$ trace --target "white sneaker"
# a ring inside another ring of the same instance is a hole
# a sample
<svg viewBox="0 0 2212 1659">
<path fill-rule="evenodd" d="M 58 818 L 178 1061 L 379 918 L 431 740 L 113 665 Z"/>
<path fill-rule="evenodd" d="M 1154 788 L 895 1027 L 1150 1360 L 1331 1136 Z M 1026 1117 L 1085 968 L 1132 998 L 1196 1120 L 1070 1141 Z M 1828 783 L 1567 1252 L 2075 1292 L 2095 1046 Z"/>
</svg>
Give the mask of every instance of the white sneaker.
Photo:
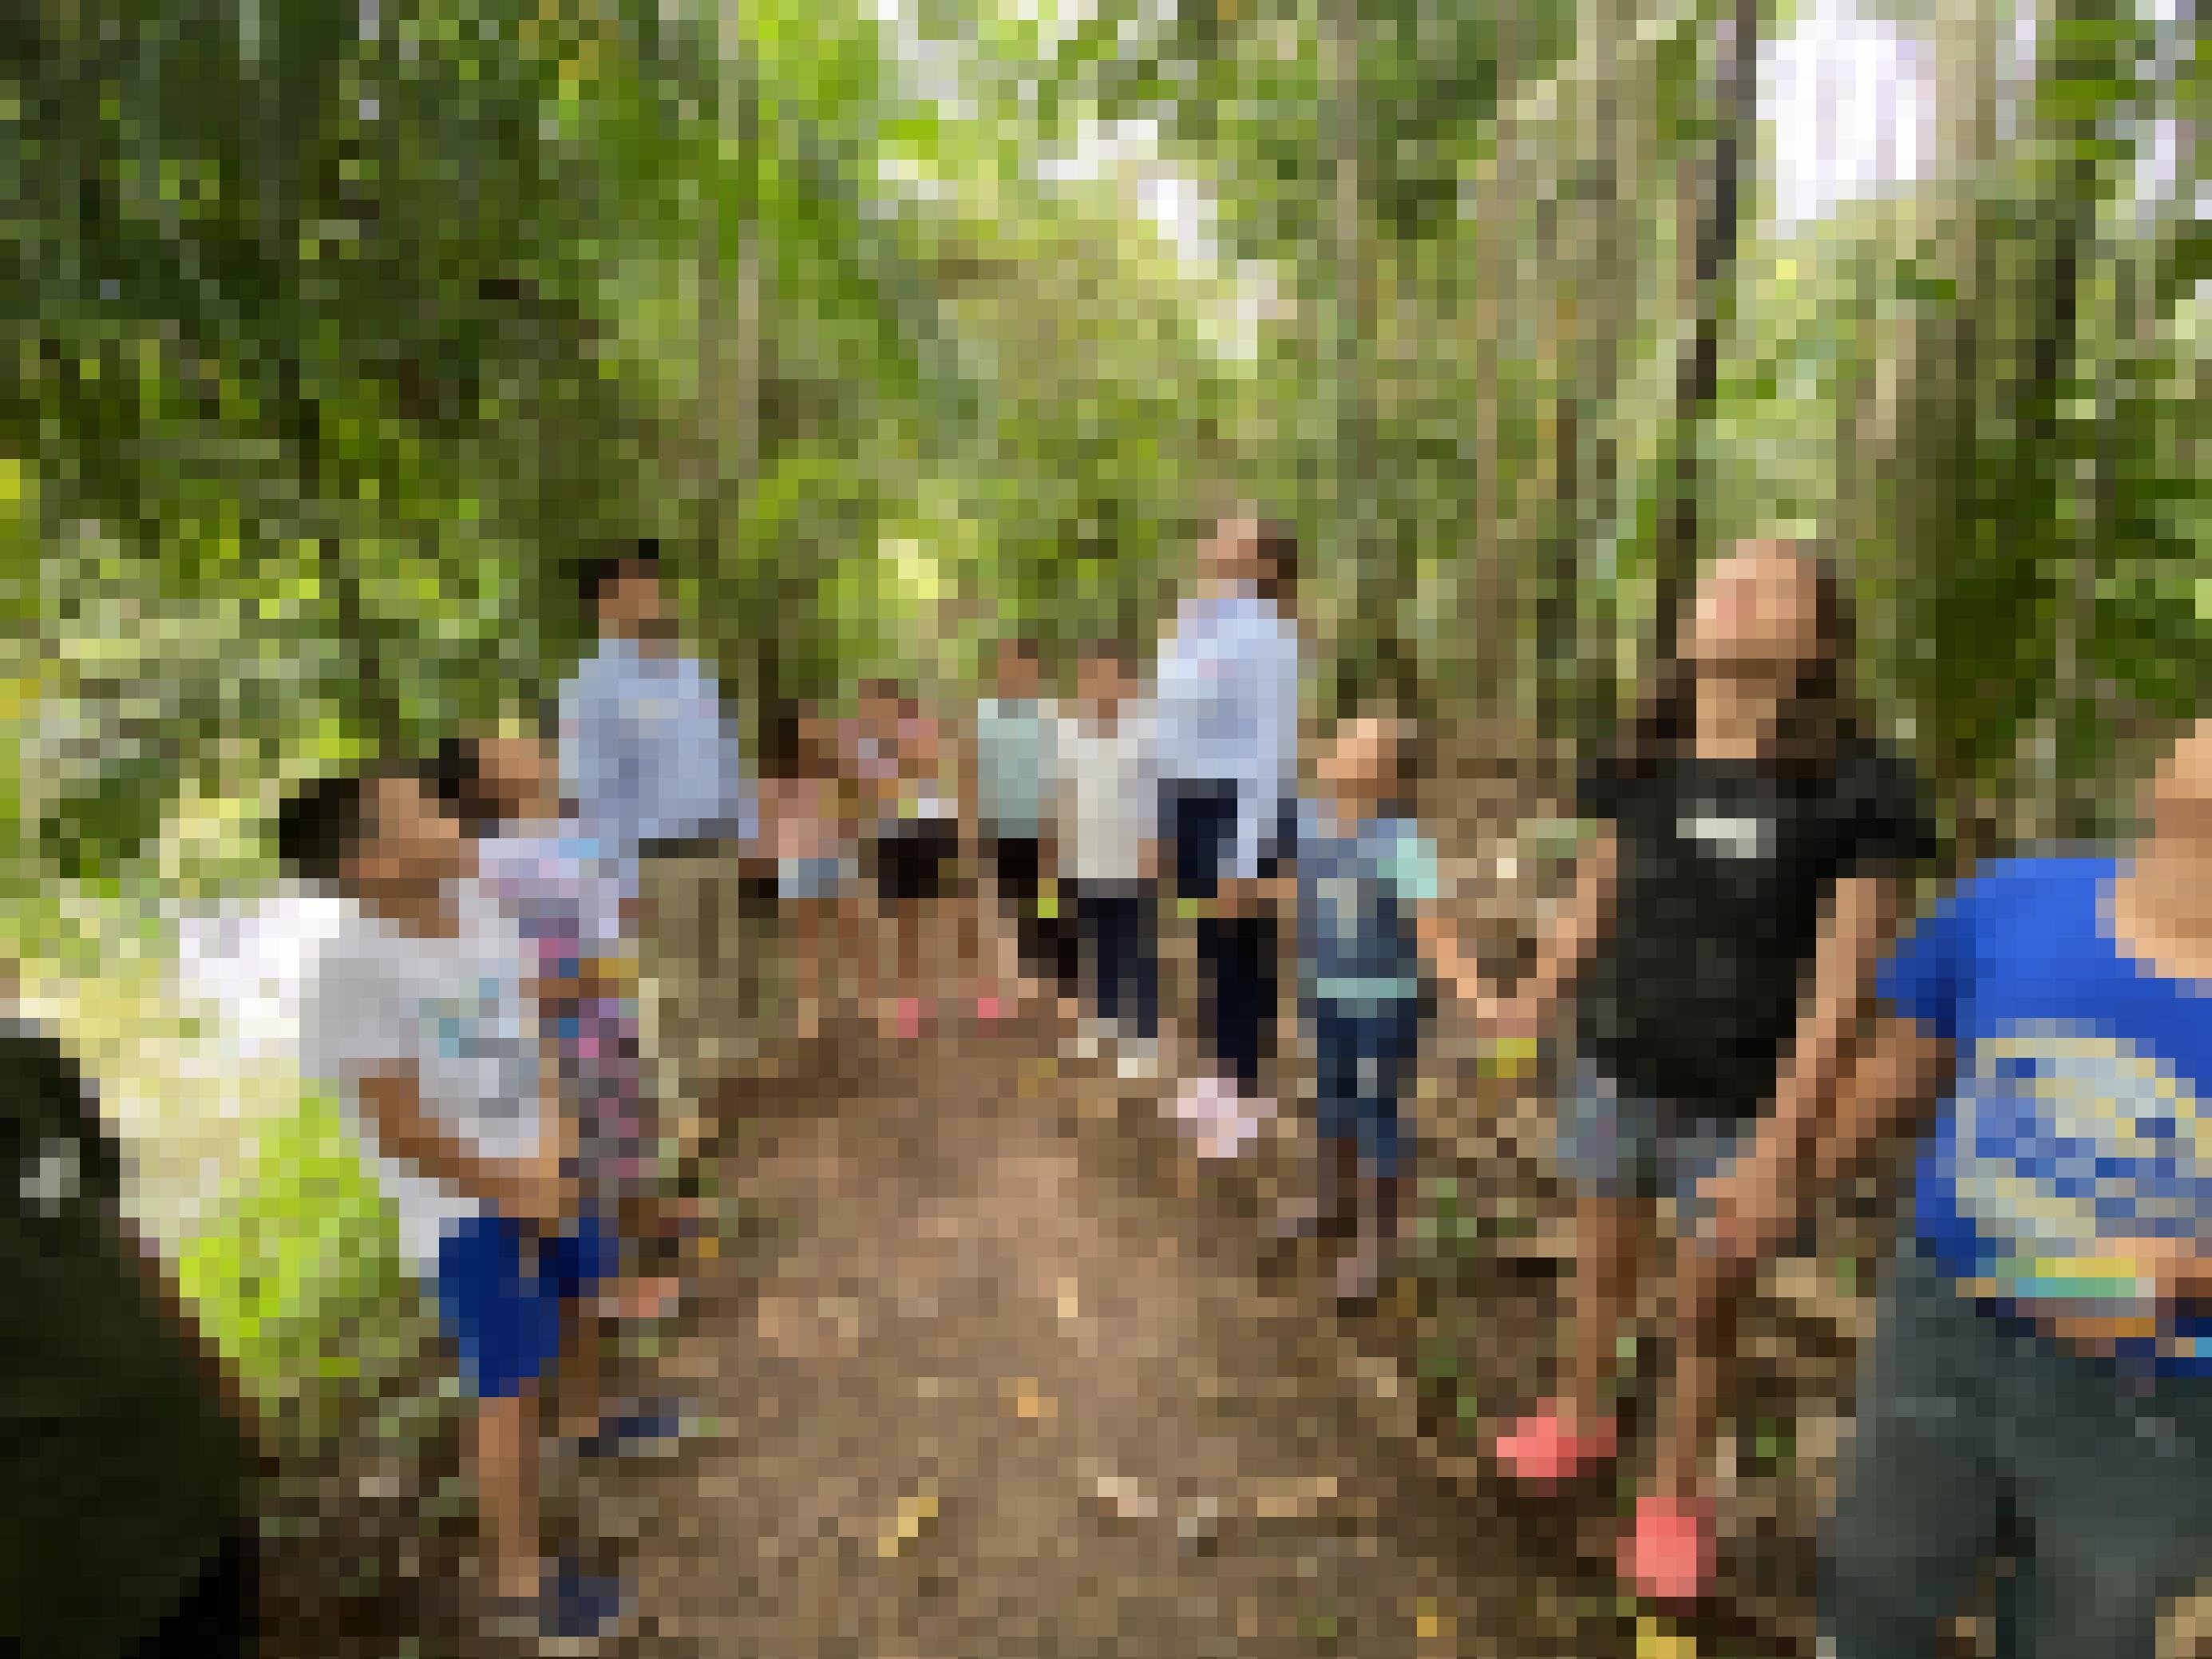
<svg viewBox="0 0 2212 1659">
<path fill-rule="evenodd" d="M 1117 1059 L 1117 1073 L 1125 1081 L 1148 1081 L 1157 1078 L 1158 1070 L 1157 1040 L 1139 1037 L 1132 1037 L 1124 1040 L 1119 1046 Z"/>
</svg>

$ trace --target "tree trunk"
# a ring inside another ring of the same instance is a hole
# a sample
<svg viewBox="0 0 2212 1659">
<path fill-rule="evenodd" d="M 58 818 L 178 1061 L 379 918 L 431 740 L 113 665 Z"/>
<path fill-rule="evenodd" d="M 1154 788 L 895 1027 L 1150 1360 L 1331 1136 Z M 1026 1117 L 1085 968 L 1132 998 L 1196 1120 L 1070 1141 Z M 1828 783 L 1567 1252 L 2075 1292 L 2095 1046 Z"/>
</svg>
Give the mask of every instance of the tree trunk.
<svg viewBox="0 0 2212 1659">
<path fill-rule="evenodd" d="M 1758 0 L 1734 0 L 1733 12 L 1717 21 L 1711 109 L 1717 132 L 1704 153 L 1678 161 L 1677 201 L 1692 257 L 1692 337 L 1677 368 L 1671 447 L 1676 458 L 1657 549 L 1656 616 L 1662 630 L 1672 629 L 1693 577 L 1700 550 L 1702 478 L 1700 439 L 1717 392 L 1722 332 L 1732 307 L 1734 269 L 1741 228 L 1742 183 L 1756 126 L 1755 70 L 1759 16 Z"/>
<path fill-rule="evenodd" d="M 726 204 L 711 201 L 704 207 L 700 249 L 700 423 L 697 477 L 707 562 L 702 573 L 705 619 L 716 659 L 733 675 L 750 711 L 748 747 L 755 757 L 766 757 L 771 747 L 782 678 L 773 619 L 783 614 L 774 573 L 759 569 L 752 550 L 741 544 L 748 495 L 759 473 L 762 364 L 759 315 L 758 212 L 749 191 L 732 225 Z M 734 137 L 743 155 L 757 155 L 758 90 L 748 62 L 724 69 L 722 94 L 734 102 Z M 725 258 L 725 238 L 734 241 L 734 258 Z"/>
<path fill-rule="evenodd" d="M 1334 155 L 1329 239 L 1332 338 L 1329 343 L 1329 379 L 1334 433 L 1333 520 L 1344 572 L 1336 592 L 1340 654 L 1348 633 L 1359 635 L 1354 650 L 1377 655 L 1376 635 L 1359 625 L 1370 620 L 1380 593 L 1370 566 L 1376 557 L 1372 422 L 1369 384 L 1376 369 L 1369 351 L 1375 335 L 1373 261 L 1368 257 L 1363 207 L 1362 127 L 1358 62 L 1361 29 L 1357 0 L 1334 0 L 1322 39 L 1331 79 Z"/>
</svg>

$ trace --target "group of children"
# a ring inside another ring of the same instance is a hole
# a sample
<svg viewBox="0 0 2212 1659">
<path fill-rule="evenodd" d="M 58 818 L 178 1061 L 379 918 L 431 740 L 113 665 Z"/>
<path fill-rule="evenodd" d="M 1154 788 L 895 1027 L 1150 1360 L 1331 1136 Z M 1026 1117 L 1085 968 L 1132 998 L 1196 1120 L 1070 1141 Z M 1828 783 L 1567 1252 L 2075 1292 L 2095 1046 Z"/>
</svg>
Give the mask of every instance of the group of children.
<svg viewBox="0 0 2212 1659">
<path fill-rule="evenodd" d="M 1925 1652 L 2006 1503 L 2042 1517 L 2015 1582 L 2039 1598 L 2008 1652 L 2078 1652 L 2034 1631 L 2126 1632 L 2104 1650 L 2147 1654 L 2156 1606 L 2212 1536 L 2212 1509 L 2188 1482 L 2205 1464 L 2200 1328 L 2180 1312 L 2212 1302 L 2194 1144 L 2195 996 L 2206 979 L 2207 738 L 2184 744 L 2160 784 L 2158 828 L 2137 866 L 2033 867 L 1963 894 L 1893 962 L 1881 987 L 1903 1018 L 1877 1018 L 1877 981 L 1912 870 L 1933 848 L 1914 773 L 1856 714 L 1842 586 L 1832 568 L 1787 544 L 1747 544 L 1713 566 L 1624 741 L 1582 780 L 1580 810 L 1597 828 L 1575 890 L 1511 996 L 1486 989 L 1455 938 L 1435 847 L 1410 811 L 1420 733 L 1395 709 L 1365 708 L 1335 724 L 1299 780 L 1203 738 L 1190 699 L 1235 678 L 1234 651 L 1262 665 L 1237 697 L 1296 659 L 1293 632 L 1246 577 L 1250 536 L 1221 533 L 1212 580 L 1147 688 L 1118 643 L 1082 651 L 1072 707 L 1047 697 L 1036 647 L 1006 641 L 970 739 L 957 739 L 894 684 L 870 684 L 847 720 L 797 711 L 759 830 L 799 934 L 801 1030 L 842 997 L 828 972 L 833 933 L 858 971 L 857 995 L 896 1042 L 923 1027 L 919 939 L 933 915 L 958 929 L 981 1021 L 1030 996 L 1058 1001 L 1067 1052 L 1143 1079 L 1158 1066 L 1158 926 L 1167 889 L 1212 927 L 1216 1002 L 1260 1000 L 1249 961 L 1271 937 L 1250 918 L 1295 895 L 1301 1012 L 1316 1066 L 1316 1201 L 1282 1218 L 1283 1232 L 1350 1234 L 1336 1273 L 1340 1295 L 1369 1296 L 1389 1265 L 1407 1156 L 1401 1106 L 1439 983 L 1502 1036 L 1543 1036 L 1571 994 L 1576 1013 L 1560 1152 L 1576 1200 L 1577 1267 L 1563 1387 L 1493 1446 L 1510 1477 L 1555 1488 L 1616 1459 L 1614 1362 L 1641 1277 L 1665 1281 L 1674 1337 L 1654 1472 L 1622 1541 L 1622 1577 L 1646 1597 L 1699 1596 L 1713 1574 L 1714 1516 L 1704 1473 L 1726 1393 L 1731 1313 L 1749 1268 L 1799 1229 L 1808 1192 L 1953 1081 L 1956 1115 L 1923 1172 L 1919 1237 L 1898 1271 L 1863 1387 L 1876 1417 L 1856 1455 L 1834 1544 L 1830 1618 L 1849 1655 Z M 631 869 L 561 806 L 545 750 L 512 738 L 449 745 L 434 771 L 389 768 L 315 784 L 287 806 L 279 840 L 295 870 L 338 884 L 361 916 L 323 966 L 312 1046 L 318 1069 L 343 1079 L 479 1401 L 475 1449 L 494 1590 L 540 1631 L 599 1630 L 623 1603 L 618 1585 L 541 1563 L 535 1492 L 541 1388 L 564 1358 L 554 1399 L 580 1449 L 663 1437 L 668 1413 L 603 1413 L 582 1326 L 665 1306 L 643 1247 L 666 1235 L 636 1036 Z M 1007 960 L 983 973 L 977 912 L 959 902 L 966 857 L 979 854 L 1010 921 Z M 2124 1573 L 2099 1540 L 2118 1504 L 2173 1523 L 2130 1547 L 2157 1571 Z M 871 911 L 890 918 L 901 978 L 887 998 L 862 933 Z M 2026 1438 L 2072 1429 L 2104 1448 L 2097 1466 L 2043 1459 Z M 2171 1443 L 2164 1463 L 2136 1457 L 2121 1429 L 2141 1406 Z M 1250 1032 L 1214 1038 L 1215 1058 L 1251 1093 Z M 2122 1316 L 2087 1292 L 2135 1263 Z M 1203 1125 L 1211 1151 L 1239 1145 L 1243 1117 Z M 1941 1572 L 1891 1547 L 1924 1532 Z"/>
</svg>

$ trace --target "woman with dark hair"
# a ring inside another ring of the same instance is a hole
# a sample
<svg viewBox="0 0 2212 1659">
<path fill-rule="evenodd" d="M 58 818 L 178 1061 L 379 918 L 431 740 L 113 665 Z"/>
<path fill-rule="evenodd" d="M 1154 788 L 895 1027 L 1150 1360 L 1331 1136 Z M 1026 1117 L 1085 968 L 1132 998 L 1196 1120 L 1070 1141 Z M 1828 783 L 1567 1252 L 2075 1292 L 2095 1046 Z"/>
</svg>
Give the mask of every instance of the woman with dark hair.
<svg viewBox="0 0 2212 1659">
<path fill-rule="evenodd" d="M 1747 542 L 1710 568 L 1621 749 L 1583 775 L 1580 811 L 1600 826 L 1570 906 L 1516 996 L 1492 1011 L 1494 1028 L 1510 1036 L 1540 1036 L 1569 984 L 1578 981 L 1575 1061 L 1562 1110 L 1562 1155 L 1576 1194 L 1577 1267 L 1567 1389 L 1499 1440 L 1496 1455 L 1516 1477 L 1546 1486 L 1608 1463 L 1617 1449 L 1609 1379 L 1621 1320 L 1635 1308 L 1638 1279 L 1655 1265 L 1673 1284 L 1674 1363 L 1653 1488 L 1640 1500 L 1623 1555 L 1623 1574 L 1649 1597 L 1694 1600 L 1711 1574 L 1712 1522 L 1699 1483 L 1723 1396 L 1730 1312 L 1753 1249 L 1771 1241 L 1777 1206 L 1797 1189 L 1800 1158 L 1846 1090 L 1906 868 L 1932 850 L 1913 771 L 1870 738 L 1847 689 L 1853 642 L 1844 585 L 1826 563 L 1788 543 Z M 1661 1198 L 1674 1206 L 1673 1239 L 1654 1255 L 1647 1243 Z"/>
<path fill-rule="evenodd" d="M 1201 976 L 1201 1070 L 1182 1091 L 1176 1109 L 1184 1121 L 1237 1125 L 1237 1146 L 1273 1111 L 1261 1092 L 1261 1067 L 1270 1049 L 1277 1011 L 1276 921 L 1269 898 L 1292 818 L 1298 756 L 1301 643 L 1295 620 L 1296 540 L 1289 527 L 1247 514 L 1223 517 L 1201 553 L 1197 581 L 1161 643 L 1157 675 L 1160 770 L 1160 838 L 1170 853 L 1178 906 L 1198 911 L 1195 934 Z"/>
</svg>

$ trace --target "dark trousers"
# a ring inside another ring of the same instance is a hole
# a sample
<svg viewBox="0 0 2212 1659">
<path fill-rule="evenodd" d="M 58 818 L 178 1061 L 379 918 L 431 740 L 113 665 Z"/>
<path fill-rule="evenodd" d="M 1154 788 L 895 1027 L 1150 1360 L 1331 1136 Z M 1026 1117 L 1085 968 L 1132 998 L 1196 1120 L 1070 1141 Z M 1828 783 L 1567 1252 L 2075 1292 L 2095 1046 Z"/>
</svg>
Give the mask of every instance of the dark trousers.
<svg viewBox="0 0 2212 1659">
<path fill-rule="evenodd" d="M 1042 913 L 1042 842 L 1036 836 L 1009 836 L 993 832 L 987 836 L 986 848 L 1001 908 L 1013 921 L 1020 957 L 1030 971 L 1054 982 L 1062 992 L 1073 991 L 1079 979 L 1078 944 L 1071 918 L 1045 918 Z"/>
<path fill-rule="evenodd" d="M 1090 963 L 1093 1005 L 1100 1018 L 1130 1021 L 1139 1036 L 1149 1039 L 1157 1036 L 1159 982 L 1156 896 L 1146 884 L 1078 884 L 1075 902 L 1084 951 Z"/>
<path fill-rule="evenodd" d="M 1967 1302 L 1908 1243 L 1883 1292 L 1874 1341 L 1861 1360 L 1855 1434 L 1843 1473 L 1826 1559 L 1825 1610 L 1838 1659 L 1934 1659 L 1949 1650 L 1942 1636 L 1983 1565 L 2008 1555 L 2011 1571 L 1998 1579 L 1996 1650 L 2001 1659 L 2154 1659 L 2160 1607 L 2201 1577 L 2212 1560 L 2212 1380 L 2141 1375 L 2000 1322 Z"/>
<path fill-rule="evenodd" d="M 1200 1045 L 1203 1052 L 1230 1072 L 1245 1095 L 1257 1094 L 1261 1061 L 1272 1049 L 1277 1005 L 1276 927 L 1273 917 L 1265 914 L 1199 920 L 1196 932 L 1201 985 Z M 1163 791 L 1162 817 L 1172 854 L 1176 895 L 1181 899 L 1207 901 L 1215 898 L 1233 846 L 1237 815 L 1237 786 L 1224 781 L 1171 784 Z M 1283 839 L 1279 833 L 1265 862 L 1272 866 Z"/>
<path fill-rule="evenodd" d="M 246 1659 L 258 1650 L 258 1589 L 253 1542 L 240 1534 L 229 1538 L 149 1638 L 135 1650 L 131 1659 Z"/>
<path fill-rule="evenodd" d="M 1261 1062 L 1271 1053 L 1278 999 L 1276 923 L 1271 915 L 1200 919 L 1197 927 L 1197 945 L 1203 982 L 1201 1039 L 1211 1055 L 1224 1066 L 1248 1097 L 1258 1093 Z"/>
</svg>

